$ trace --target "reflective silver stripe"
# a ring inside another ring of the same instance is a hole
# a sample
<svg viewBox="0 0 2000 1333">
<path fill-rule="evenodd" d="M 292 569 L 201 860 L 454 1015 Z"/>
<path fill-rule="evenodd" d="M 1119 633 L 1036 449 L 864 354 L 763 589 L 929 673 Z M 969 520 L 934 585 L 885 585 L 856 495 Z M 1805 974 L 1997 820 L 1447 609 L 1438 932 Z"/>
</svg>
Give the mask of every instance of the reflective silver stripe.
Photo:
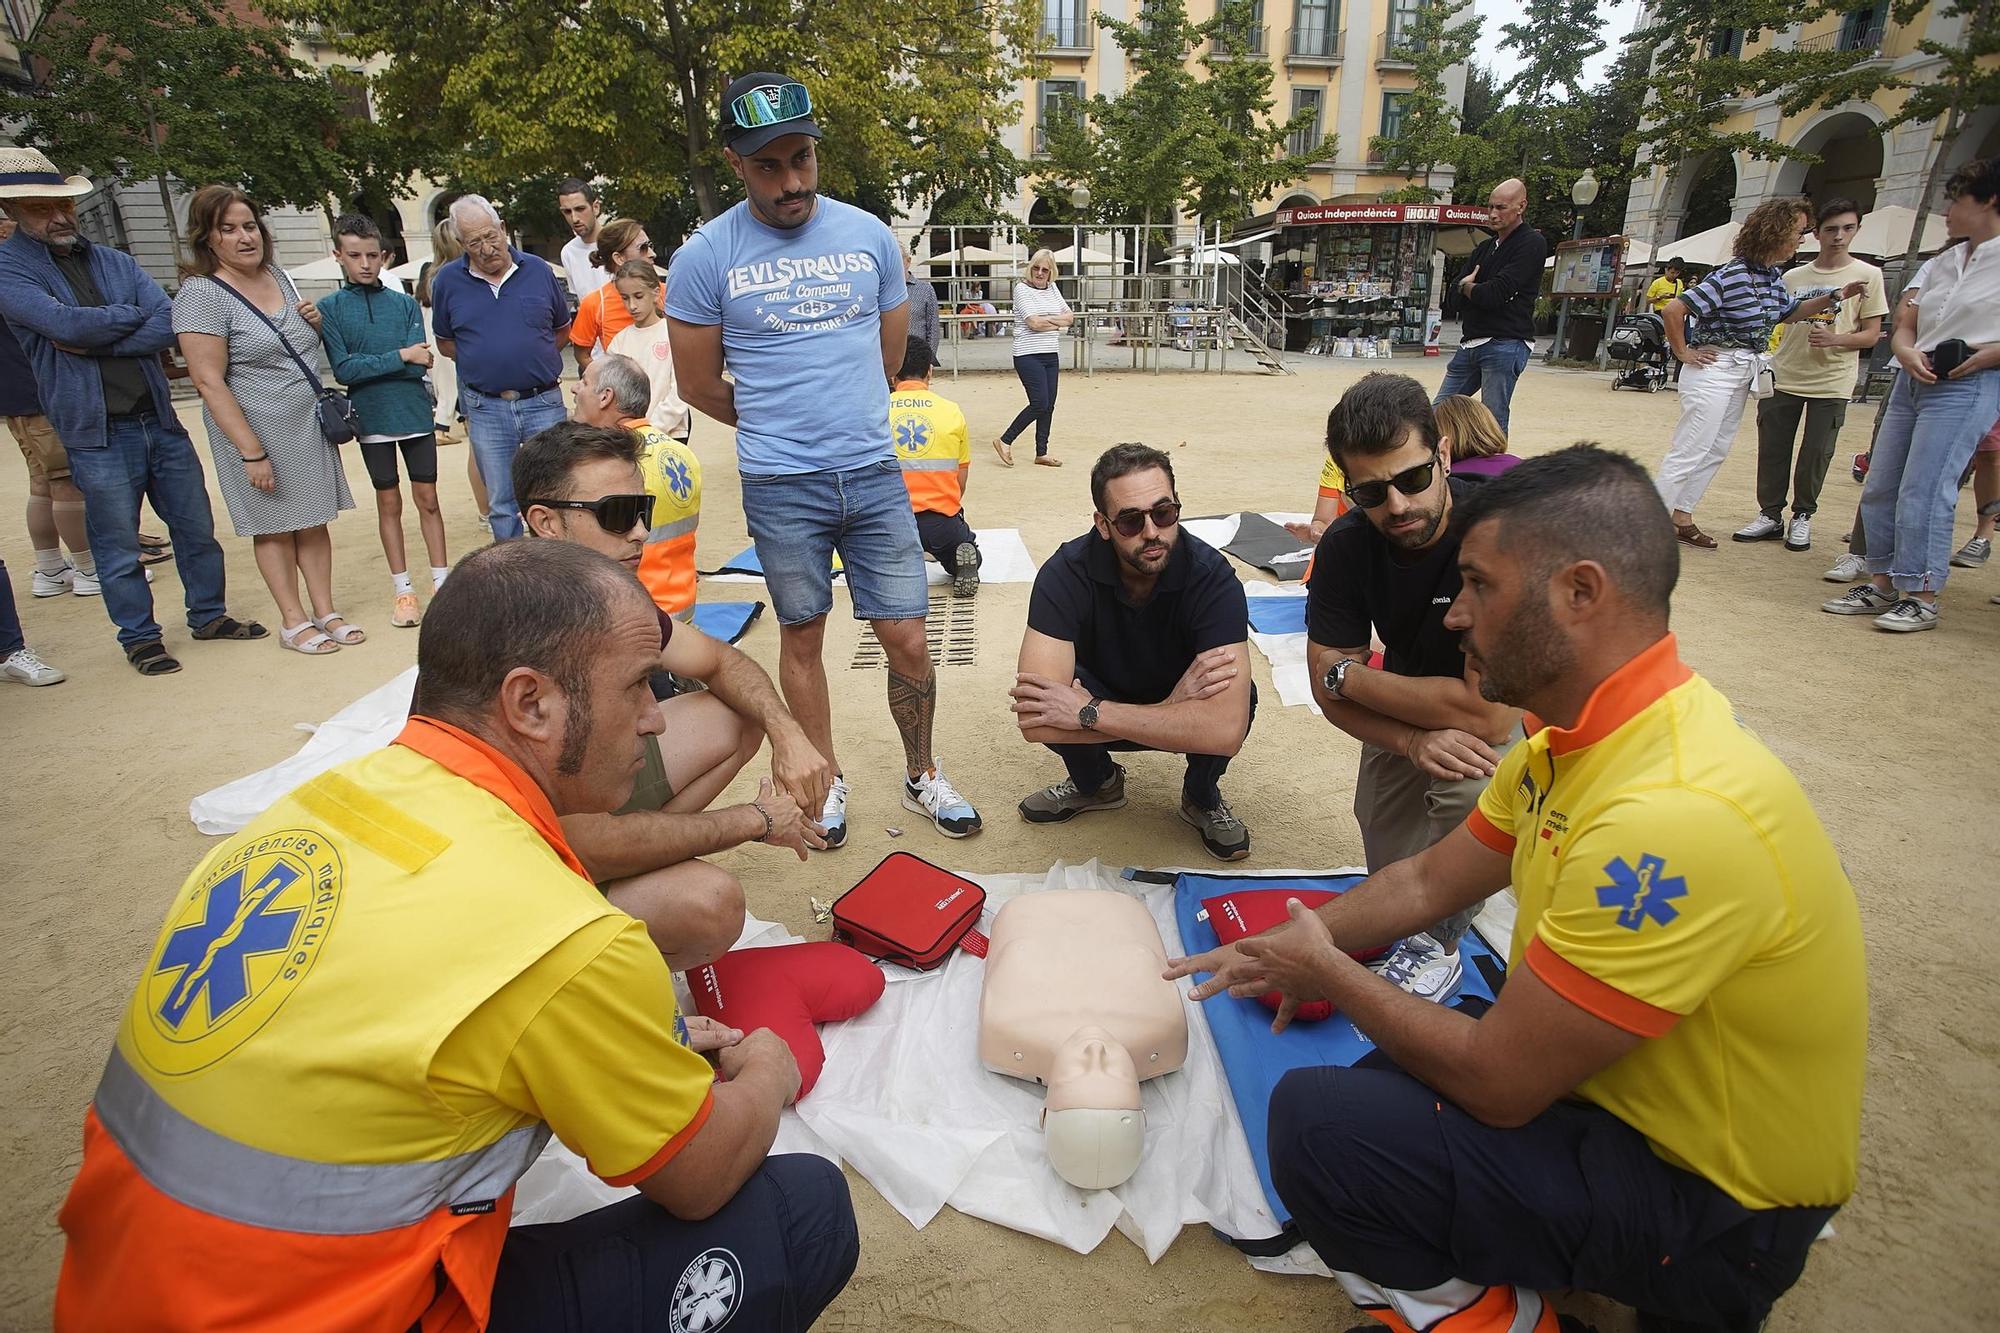
<svg viewBox="0 0 2000 1333">
<path fill-rule="evenodd" d="M 955 471 L 962 465 L 956 458 L 934 459 L 904 460 L 901 464 L 902 470 L 906 472 L 917 471 Z"/>
<path fill-rule="evenodd" d="M 651 529 L 646 540 L 648 544 L 673 539 L 693 533 L 697 530 L 699 518 L 697 514 Z"/>
<path fill-rule="evenodd" d="M 509 1189 L 541 1152 L 551 1135 L 547 1125 L 523 1126 L 484 1148 L 441 1160 L 378 1164 L 330 1164 L 283 1156 L 236 1142 L 201 1125 L 174 1109 L 136 1072 L 114 1046 L 93 1102 L 100 1122 L 136 1168 L 157 1189 L 190 1208 L 247 1225 L 313 1235 L 361 1235 L 412 1225 L 444 1206 L 492 1201 Z"/>
</svg>

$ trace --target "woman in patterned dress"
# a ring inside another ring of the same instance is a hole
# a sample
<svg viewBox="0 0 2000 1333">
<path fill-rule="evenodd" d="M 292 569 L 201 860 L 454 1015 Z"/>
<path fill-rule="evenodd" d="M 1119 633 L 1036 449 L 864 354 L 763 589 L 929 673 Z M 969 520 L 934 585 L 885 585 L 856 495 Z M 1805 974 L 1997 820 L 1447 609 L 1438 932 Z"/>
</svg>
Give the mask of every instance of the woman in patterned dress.
<svg viewBox="0 0 2000 1333">
<path fill-rule="evenodd" d="M 366 636 L 334 609 L 332 598 L 332 544 L 326 525 L 354 503 L 338 452 L 323 438 L 315 413 L 316 391 L 286 347 L 316 368 L 320 365 L 319 314 L 276 265 L 260 207 L 239 190 L 217 185 L 198 190 L 188 208 L 190 261 L 174 303 L 174 328 L 199 393 L 218 480 L 237 534 L 253 538 L 257 564 L 281 614 L 281 645 L 310 656 L 331 653 Z M 299 597 L 299 576 L 303 576 L 310 610 Z"/>
</svg>

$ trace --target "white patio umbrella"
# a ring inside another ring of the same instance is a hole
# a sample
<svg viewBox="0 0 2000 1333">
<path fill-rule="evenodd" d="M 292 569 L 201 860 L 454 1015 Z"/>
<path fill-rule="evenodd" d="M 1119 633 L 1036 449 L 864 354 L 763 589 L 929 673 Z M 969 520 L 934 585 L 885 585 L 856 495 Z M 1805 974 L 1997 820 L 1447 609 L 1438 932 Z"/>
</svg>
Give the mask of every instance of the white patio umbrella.
<svg viewBox="0 0 2000 1333">
<path fill-rule="evenodd" d="M 1850 249 L 1852 253 L 1876 257 L 1900 256 L 1906 252 L 1915 220 L 1915 210 L 1902 205 L 1888 205 L 1864 215 Z M 1928 254 L 1944 249 L 1948 238 L 1942 217 L 1934 211 L 1926 217 L 1919 253 Z M 1799 253 L 1816 254 L 1821 249 L 1816 237 L 1810 237 L 1801 244 Z"/>
<path fill-rule="evenodd" d="M 975 245 L 966 245 L 958 249 L 931 255 L 913 261 L 913 266 L 950 267 L 955 264 L 960 267 L 1009 263 L 1014 262 L 1014 256 L 1010 253 L 998 251 Z"/>
<path fill-rule="evenodd" d="M 1237 266 L 1241 264 L 1240 258 L 1224 249 L 1208 246 L 1200 246 L 1181 250 L 1168 258 L 1166 264 L 1170 267 L 1213 267 L 1218 265 Z"/>
<path fill-rule="evenodd" d="M 1058 266 L 1075 267 L 1080 265 L 1093 266 L 1112 266 L 1120 262 L 1114 255 L 1085 246 L 1080 248 L 1073 245 L 1054 252 L 1053 257 Z"/>
<path fill-rule="evenodd" d="M 1733 257 L 1733 243 L 1741 225 L 1733 221 L 1661 246 L 1657 256 L 1662 260 L 1678 258 L 1687 263 L 1715 266 L 1723 264 Z"/>
</svg>

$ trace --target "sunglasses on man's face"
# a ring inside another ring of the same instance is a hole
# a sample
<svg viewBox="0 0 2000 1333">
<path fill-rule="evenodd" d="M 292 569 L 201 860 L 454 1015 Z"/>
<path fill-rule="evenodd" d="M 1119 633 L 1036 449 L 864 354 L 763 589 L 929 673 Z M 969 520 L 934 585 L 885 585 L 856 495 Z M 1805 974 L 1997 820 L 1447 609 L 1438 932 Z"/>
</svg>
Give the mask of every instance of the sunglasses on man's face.
<svg viewBox="0 0 2000 1333">
<path fill-rule="evenodd" d="M 1173 527 L 1178 523 L 1181 507 L 1177 502 L 1162 501 L 1148 510 L 1125 510 L 1114 516 L 1107 516 L 1107 522 L 1120 535 L 1127 538 L 1137 537 L 1143 530 L 1149 518 L 1157 530 L 1164 531 Z"/>
<path fill-rule="evenodd" d="M 547 508 L 581 510 L 591 512 L 601 528 L 614 535 L 624 536 L 641 523 L 650 528 L 654 506 L 654 497 L 648 494 L 612 494 L 591 501 L 539 499 L 523 501 L 521 508 L 539 505 Z"/>
<path fill-rule="evenodd" d="M 812 114 L 812 104 L 809 92 L 804 85 L 794 82 L 764 85 L 746 91 L 732 100 L 729 106 L 731 118 L 741 129 L 753 129 L 808 117 Z"/>
<path fill-rule="evenodd" d="M 1355 483 L 1345 487 L 1345 493 L 1356 504 L 1365 510 L 1378 507 L 1387 501 L 1390 486 L 1405 495 L 1417 495 L 1429 489 L 1433 484 L 1438 461 L 1434 454 L 1430 461 L 1405 470 L 1387 479 Z"/>
</svg>

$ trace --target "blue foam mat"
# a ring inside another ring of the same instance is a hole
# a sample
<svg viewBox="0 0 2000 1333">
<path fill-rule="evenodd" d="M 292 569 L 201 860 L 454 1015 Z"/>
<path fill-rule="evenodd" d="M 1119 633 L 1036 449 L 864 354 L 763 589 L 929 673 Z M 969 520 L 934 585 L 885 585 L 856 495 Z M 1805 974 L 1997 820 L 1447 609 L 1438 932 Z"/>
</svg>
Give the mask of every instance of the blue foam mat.
<svg viewBox="0 0 2000 1333">
<path fill-rule="evenodd" d="M 1272 634 L 1305 633 L 1307 629 L 1306 611 L 1307 595 L 1300 594 L 1295 596 L 1264 596 L 1247 598 L 1250 627 L 1258 633 Z"/>
<path fill-rule="evenodd" d="M 1340 1011 L 1317 1023 L 1295 1023 L 1280 1035 L 1269 1031 L 1274 1014 L 1253 999 L 1222 995 L 1209 999 L 1201 1007 L 1218 1050 L 1271 1213 L 1287 1229 L 1291 1218 L 1277 1195 L 1271 1178 L 1267 1134 L 1268 1106 L 1277 1082 L 1290 1069 L 1330 1065 L 1349 1068 L 1376 1048 Z M 1235 891 L 1298 888 L 1343 892 L 1361 881 L 1360 875 L 1314 877 L 1232 876 L 1183 873 L 1174 880 L 1175 910 L 1185 954 L 1204 952 L 1220 945 L 1208 922 L 1196 919 L 1203 900 Z M 1475 934 L 1468 933 L 1460 947 L 1467 965 L 1454 1003 L 1469 997 L 1491 1003 L 1494 993 L 1474 960 L 1483 957 L 1497 976 L 1505 961 L 1494 955 Z M 1265 1238 L 1247 1237 L 1232 1240 L 1254 1242 Z M 1197 984 L 1210 974 L 1195 974 Z"/>
<path fill-rule="evenodd" d="M 700 572 L 706 574 L 737 574 L 763 577 L 764 569 L 754 543 L 716 569 Z M 832 564 L 834 576 L 839 577 L 842 573 L 842 563 L 837 553 Z"/>
<path fill-rule="evenodd" d="M 761 601 L 746 602 L 721 602 L 698 604 L 693 610 L 692 623 L 710 638 L 733 644 L 738 641 L 761 615 L 765 608 L 765 603 Z"/>
</svg>

